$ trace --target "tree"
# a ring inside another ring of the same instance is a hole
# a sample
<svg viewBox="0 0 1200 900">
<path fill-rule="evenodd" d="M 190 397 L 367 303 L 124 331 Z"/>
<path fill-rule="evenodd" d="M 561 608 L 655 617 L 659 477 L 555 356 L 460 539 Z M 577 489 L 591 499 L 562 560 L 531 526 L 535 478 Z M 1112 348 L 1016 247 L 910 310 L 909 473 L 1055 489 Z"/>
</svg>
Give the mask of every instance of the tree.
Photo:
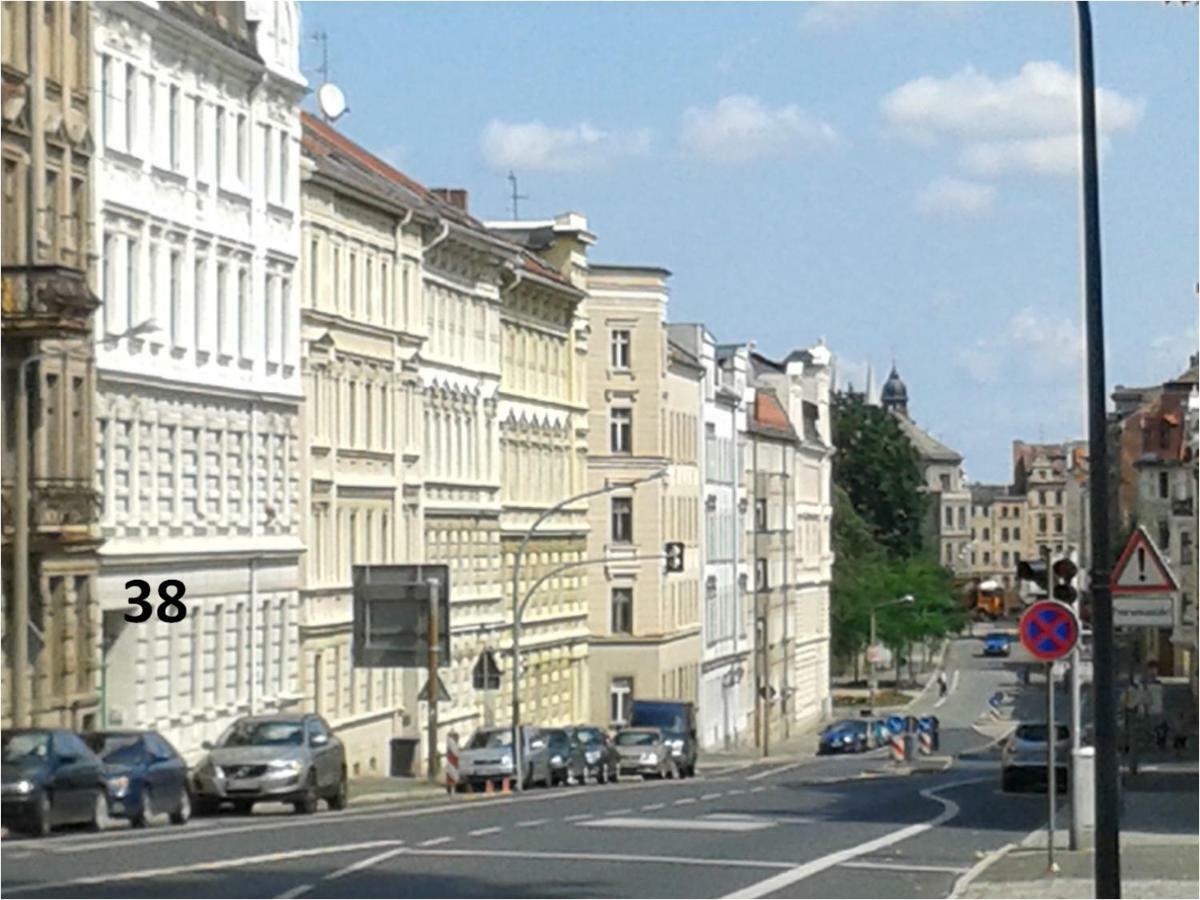
<svg viewBox="0 0 1200 900">
<path fill-rule="evenodd" d="M 835 394 L 832 407 L 835 450 L 833 465 L 833 482 L 844 490 L 854 510 L 867 524 L 875 541 L 896 557 L 919 556 L 925 549 L 924 525 L 929 503 L 916 450 L 892 415 L 881 408 L 866 404 L 861 395 L 843 392 Z"/>
</svg>

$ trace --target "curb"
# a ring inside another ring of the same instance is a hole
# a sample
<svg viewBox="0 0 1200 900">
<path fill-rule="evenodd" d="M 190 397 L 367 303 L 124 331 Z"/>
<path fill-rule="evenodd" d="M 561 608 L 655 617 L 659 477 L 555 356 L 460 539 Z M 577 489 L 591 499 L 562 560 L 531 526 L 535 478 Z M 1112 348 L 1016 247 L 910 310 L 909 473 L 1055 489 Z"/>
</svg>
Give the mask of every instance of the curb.
<svg viewBox="0 0 1200 900">
<path fill-rule="evenodd" d="M 389 802 L 418 802 L 446 795 L 445 789 L 431 789 L 427 791 L 395 792 L 376 792 L 365 794 L 350 798 L 348 805 L 352 807 Z"/>
<path fill-rule="evenodd" d="M 948 900 L 954 900 L 961 897 L 963 892 L 985 871 L 1017 847 L 1016 843 L 1009 843 L 988 853 L 957 880 L 948 896 Z"/>
</svg>

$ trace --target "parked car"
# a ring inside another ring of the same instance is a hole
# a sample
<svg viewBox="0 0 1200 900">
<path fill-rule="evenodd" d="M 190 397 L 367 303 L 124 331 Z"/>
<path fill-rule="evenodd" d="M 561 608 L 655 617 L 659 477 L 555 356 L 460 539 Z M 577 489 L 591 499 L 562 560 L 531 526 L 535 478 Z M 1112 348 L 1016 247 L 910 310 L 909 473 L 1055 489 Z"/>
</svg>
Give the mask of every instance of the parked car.
<svg viewBox="0 0 1200 900">
<path fill-rule="evenodd" d="M 667 700 L 633 700 L 631 715 L 631 726 L 657 728 L 661 733 L 670 750 L 676 767 L 682 777 L 694 777 L 698 750 L 697 730 L 695 706 L 692 702 Z"/>
<path fill-rule="evenodd" d="M 645 778 L 678 777 L 679 771 L 670 747 L 663 735 L 657 728 L 628 728 L 618 732 L 614 741 L 619 757 L 619 771 L 621 775 L 641 775 Z"/>
<path fill-rule="evenodd" d="M 870 730 L 869 723 L 862 720 L 846 719 L 834 723 L 825 728 L 819 737 L 818 754 L 822 755 L 849 752 L 864 752 L 870 748 Z"/>
<path fill-rule="evenodd" d="M 185 824 L 191 816 L 191 803 L 187 764 L 172 745 L 156 732 L 140 731 L 101 731 L 83 735 L 84 742 L 102 760 L 107 788 L 109 816 L 128 819 L 134 827 L 144 827 L 152 816 L 166 812 L 174 824 Z"/>
<path fill-rule="evenodd" d="M 1009 635 L 997 632 L 987 634 L 984 639 L 983 655 L 987 657 L 1009 657 L 1011 650 L 1011 640 Z"/>
<path fill-rule="evenodd" d="M 566 729 L 583 745 L 588 775 L 600 783 L 615 782 L 619 780 L 619 755 L 609 734 L 599 727 L 585 725 Z"/>
<path fill-rule="evenodd" d="M 228 802 L 240 813 L 250 813 L 256 802 L 269 801 L 291 803 L 297 813 L 314 813 L 321 798 L 332 810 L 346 807 L 348 787 L 344 747 L 319 715 L 298 713 L 242 717 L 234 722 L 215 745 L 205 741 L 203 747 L 210 752 L 197 769 L 192 783 L 198 811 L 212 812 Z"/>
<path fill-rule="evenodd" d="M 514 777 L 514 763 L 512 751 L 512 727 L 478 729 L 459 751 L 458 771 L 459 775 L 459 789 L 478 788 L 490 783 L 496 785 L 504 779 Z M 530 726 L 522 726 L 522 787 L 529 787 L 536 783 L 547 786 L 551 783 L 552 776 L 546 739 L 540 729 Z"/>
<path fill-rule="evenodd" d="M 1004 745 L 1001 759 L 1002 791 L 1014 791 L 1023 786 L 1033 786 L 1045 790 L 1048 786 L 1047 751 L 1048 725 L 1044 723 L 1024 723 L 1019 725 Z M 1056 788 L 1058 792 L 1066 792 L 1069 772 L 1070 738 L 1069 727 L 1059 724 L 1056 728 Z"/>
<path fill-rule="evenodd" d="M 551 773 L 551 785 L 564 784 L 582 784 L 586 781 L 587 763 L 583 744 L 565 729 L 549 729 L 543 732 L 546 739 Z"/>
<path fill-rule="evenodd" d="M 3 731 L 0 737 L 2 748 L 2 770 L 0 774 L 0 813 L 6 826 L 14 830 L 44 837 L 55 826 L 70 824 L 88 824 L 99 831 L 109 823 L 107 796 L 102 762 L 76 734 L 62 729 L 15 729 Z"/>
</svg>

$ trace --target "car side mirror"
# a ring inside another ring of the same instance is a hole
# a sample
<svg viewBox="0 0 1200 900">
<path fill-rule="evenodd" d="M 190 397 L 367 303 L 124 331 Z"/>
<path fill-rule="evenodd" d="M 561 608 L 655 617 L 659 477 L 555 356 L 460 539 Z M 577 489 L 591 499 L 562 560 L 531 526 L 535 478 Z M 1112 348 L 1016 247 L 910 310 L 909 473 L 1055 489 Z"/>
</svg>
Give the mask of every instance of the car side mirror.
<svg viewBox="0 0 1200 900">
<path fill-rule="evenodd" d="M 201 747 L 203 750 L 210 751 L 215 747 L 212 742 L 208 740 L 202 741 Z"/>
<path fill-rule="evenodd" d="M 59 763 L 63 765 L 78 763 L 79 758 L 77 755 L 66 753 L 60 753 L 57 758 Z"/>
<path fill-rule="evenodd" d="M 310 739 L 311 746 L 323 746 L 329 743 L 329 736 L 322 734 L 315 734 Z"/>
</svg>

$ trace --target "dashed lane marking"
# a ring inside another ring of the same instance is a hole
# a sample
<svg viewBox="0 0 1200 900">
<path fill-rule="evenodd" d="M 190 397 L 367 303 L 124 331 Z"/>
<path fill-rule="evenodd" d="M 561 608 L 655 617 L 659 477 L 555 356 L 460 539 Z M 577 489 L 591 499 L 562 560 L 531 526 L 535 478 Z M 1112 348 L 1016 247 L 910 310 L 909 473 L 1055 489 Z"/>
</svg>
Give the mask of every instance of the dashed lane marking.
<svg viewBox="0 0 1200 900">
<path fill-rule="evenodd" d="M 415 846 L 422 847 L 432 847 L 451 842 L 453 838 L 449 836 L 443 836 L 430 839 L 420 842 Z"/>
<path fill-rule="evenodd" d="M 583 813 L 581 814 L 576 814 L 564 817 L 563 822 L 572 822 L 584 820 L 592 817 L 593 814 Z"/>
<path fill-rule="evenodd" d="M 719 797 L 723 796 L 723 792 L 715 792 L 702 795 L 699 799 L 702 801 L 707 801 L 719 798 Z"/>
<path fill-rule="evenodd" d="M 580 823 L 578 827 L 641 829 L 680 831 L 702 831 L 743 832 L 756 831 L 772 827 L 773 823 L 769 821 L 721 820 L 669 819 L 646 817 L 613 817 Z"/>
<path fill-rule="evenodd" d="M 550 820 L 547 819 L 536 819 L 532 820 L 529 820 L 517 823 L 516 827 L 521 828 L 529 828 L 538 827 L 545 824 Z"/>
<path fill-rule="evenodd" d="M 665 803 L 660 802 L 658 803 L 648 804 L 641 807 L 641 811 L 651 811 L 661 809 L 665 807 Z"/>
<path fill-rule="evenodd" d="M 313 888 L 313 884 L 300 884 L 278 895 L 276 900 L 294 900 L 308 892 Z"/>
<path fill-rule="evenodd" d="M 763 786 L 756 786 L 750 789 L 749 788 L 749 793 L 760 793 L 765 791 L 767 789 Z"/>
<path fill-rule="evenodd" d="M 704 816 L 705 820 L 732 821 L 745 821 L 764 822 L 770 824 L 776 824 L 797 825 L 812 824 L 818 820 L 808 816 L 792 815 L 786 814 L 770 816 L 760 816 L 744 813 L 715 813 Z"/>
<path fill-rule="evenodd" d="M 183 865 L 78 877 L 77 878 L 12 886 L 5 889 L 8 896 L 71 887 L 117 883 L 161 878 L 180 874 L 242 868 L 268 863 L 387 847 L 394 847 L 401 842 L 393 840 L 379 840 L 367 842 L 301 849 L 297 850 Z"/>
<path fill-rule="evenodd" d="M 397 847 L 358 861 L 324 876 L 323 880 L 328 881 L 337 880 L 348 875 L 367 869 L 403 852 L 404 847 Z"/>
<path fill-rule="evenodd" d="M 604 815 L 612 816 L 616 816 L 625 815 L 632 812 L 632 808 L 622 808 L 607 811 Z"/>
<path fill-rule="evenodd" d="M 468 832 L 468 835 L 474 837 L 479 837 L 498 833 L 502 831 L 502 827 L 495 826 L 493 827 L 481 828 Z"/>
<path fill-rule="evenodd" d="M 735 796 L 744 794 L 746 792 L 742 789 L 730 789 L 725 792 L 729 796 Z"/>
</svg>

